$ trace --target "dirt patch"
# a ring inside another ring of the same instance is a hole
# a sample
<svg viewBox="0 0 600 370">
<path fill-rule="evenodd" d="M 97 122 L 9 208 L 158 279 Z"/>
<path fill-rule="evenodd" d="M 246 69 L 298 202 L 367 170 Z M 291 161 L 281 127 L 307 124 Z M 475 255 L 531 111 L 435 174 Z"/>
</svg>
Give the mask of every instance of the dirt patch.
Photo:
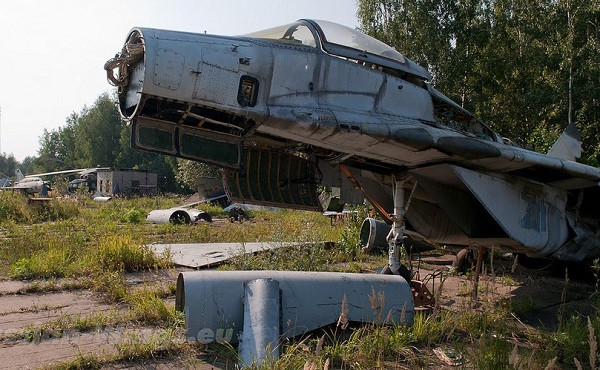
<svg viewBox="0 0 600 370">
<path fill-rule="evenodd" d="M 132 322 L 120 323 L 118 317 L 126 317 L 129 308 L 124 304 L 110 304 L 102 301 L 98 295 L 86 289 L 24 293 L 41 282 L 30 283 L 14 281 L 2 281 L 0 285 L 0 360 L 0 369 L 33 368 L 46 366 L 90 355 L 105 357 L 118 354 L 120 345 L 125 346 L 135 343 L 143 343 L 154 338 L 158 338 L 170 330 L 152 327 L 144 327 Z M 178 271 L 170 270 L 153 273 L 127 274 L 126 279 L 134 289 L 151 286 L 174 284 Z M 79 329 L 73 322 L 84 322 L 88 319 L 99 324 Z M 52 286 L 60 286 L 63 282 L 52 282 Z M 107 321 L 116 323 L 111 325 L 101 324 Z M 98 317 L 108 318 L 94 321 Z"/>
<path fill-rule="evenodd" d="M 588 315 L 596 309 L 590 299 L 596 288 L 588 277 L 579 276 L 569 279 L 562 268 L 540 271 L 529 270 L 518 265 L 513 266 L 513 261 L 507 258 L 494 262 L 493 270 L 489 265 L 484 266 L 478 283 L 477 298 L 474 294 L 475 283 L 472 273 L 460 275 L 451 273 L 451 264 L 431 264 L 432 261 L 437 261 L 435 257 L 422 260 L 418 268 L 419 276 L 427 282 L 427 286 L 439 297 L 438 305 L 449 310 L 472 309 L 507 304 L 517 313 L 515 317 L 521 324 L 534 328 L 555 329 L 559 323 L 561 313 Z M 441 280 L 439 276 L 440 271 L 447 271 L 440 291 Z M 447 260 L 449 255 L 445 255 L 438 260 Z"/>
<path fill-rule="evenodd" d="M 60 330 L 54 329 L 53 323 L 72 318 L 83 318 L 101 315 L 120 315 L 128 310 L 125 304 L 106 304 L 94 293 L 85 289 L 46 292 L 42 293 L 21 293 L 27 291 L 28 283 L 4 280 L 0 285 L 0 359 L 0 369 L 35 368 L 72 360 L 82 356 L 93 355 L 104 357 L 118 354 L 120 344 L 146 340 L 163 335 L 167 329 L 140 326 L 131 322 L 90 328 L 83 330 L 74 329 Z M 497 261 L 494 267 L 495 275 L 488 266 L 480 278 L 477 299 L 473 296 L 474 284 L 472 276 L 448 274 L 450 259 L 447 255 L 439 258 L 431 257 L 427 260 L 415 261 L 420 280 L 424 280 L 428 288 L 439 296 L 439 304 L 442 309 L 478 309 L 486 305 L 505 303 L 518 307 L 523 314 L 517 318 L 518 325 L 551 328 L 557 324 L 560 310 L 585 313 L 594 309 L 588 300 L 595 287 L 587 283 L 543 272 L 535 272 L 519 267 L 511 273 L 511 260 Z M 232 364 L 219 363 L 217 358 L 198 357 L 198 353 L 182 354 L 161 359 L 138 360 L 134 363 L 118 363 L 109 366 L 118 369 L 159 369 L 192 368 L 209 370 L 231 368 Z M 159 272 L 127 274 L 125 279 L 133 289 L 159 286 L 166 287 L 175 283 L 178 273 L 189 269 L 176 268 Z M 434 364 L 431 368 L 453 368 L 434 360 L 435 354 L 427 350 Z M 440 271 L 446 271 L 443 279 Z M 184 334 L 179 334 L 182 341 Z"/>
<path fill-rule="evenodd" d="M 140 341 L 153 335 L 159 335 L 161 331 L 157 329 L 122 326 L 105 328 L 88 332 L 80 332 L 76 330 L 70 330 L 58 332 L 52 332 L 41 334 L 39 338 L 34 338 L 30 340 L 5 341 L 0 344 L 0 356 L 3 360 L 0 364 L 0 369 L 32 368 L 51 365 L 74 359 L 81 355 L 109 356 L 118 353 L 118 344 L 126 343 L 134 338 L 139 338 Z"/>
<path fill-rule="evenodd" d="M 88 316 L 92 314 L 106 313 L 110 311 L 119 310 L 119 306 L 104 304 L 94 299 L 91 293 L 86 291 L 79 291 L 75 292 L 58 292 L 42 294 L 38 293 L 34 294 L 5 295 L 0 298 L 0 316 L 2 320 L 0 323 L 0 333 L 6 334 L 12 332 L 14 333 L 31 326 L 38 327 L 53 321 L 57 321 L 63 319 L 68 316 L 73 317 L 77 317 Z"/>
</svg>

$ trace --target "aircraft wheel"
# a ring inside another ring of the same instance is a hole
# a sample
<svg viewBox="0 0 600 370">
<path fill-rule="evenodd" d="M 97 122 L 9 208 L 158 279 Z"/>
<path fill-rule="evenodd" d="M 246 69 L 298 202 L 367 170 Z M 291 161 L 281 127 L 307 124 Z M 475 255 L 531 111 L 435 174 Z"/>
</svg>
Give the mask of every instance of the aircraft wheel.
<svg viewBox="0 0 600 370">
<path fill-rule="evenodd" d="M 407 267 L 401 264 L 398 274 L 404 278 L 406 280 L 410 282 L 411 280 L 411 273 Z M 393 273 L 389 265 L 387 265 L 383 267 L 379 273 L 381 274 L 392 275 Z"/>
<path fill-rule="evenodd" d="M 524 254 L 517 254 L 517 260 L 518 264 L 527 269 L 540 271 L 545 270 L 551 267 L 554 263 L 554 261 L 550 259 L 532 258 Z"/>
</svg>

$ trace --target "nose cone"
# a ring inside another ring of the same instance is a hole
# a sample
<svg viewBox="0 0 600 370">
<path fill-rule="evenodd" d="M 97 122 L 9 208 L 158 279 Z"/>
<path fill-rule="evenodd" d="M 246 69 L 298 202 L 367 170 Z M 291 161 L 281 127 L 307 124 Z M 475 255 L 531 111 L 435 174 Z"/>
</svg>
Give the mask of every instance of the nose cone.
<svg viewBox="0 0 600 370">
<path fill-rule="evenodd" d="M 138 29 L 134 29 L 130 33 L 125 44 L 120 52 L 106 62 L 104 68 L 107 73 L 107 78 L 110 83 L 118 88 L 119 104 L 119 110 L 124 119 L 131 119 L 135 114 L 141 100 L 145 69 L 144 59 L 145 47 L 143 33 Z"/>
</svg>

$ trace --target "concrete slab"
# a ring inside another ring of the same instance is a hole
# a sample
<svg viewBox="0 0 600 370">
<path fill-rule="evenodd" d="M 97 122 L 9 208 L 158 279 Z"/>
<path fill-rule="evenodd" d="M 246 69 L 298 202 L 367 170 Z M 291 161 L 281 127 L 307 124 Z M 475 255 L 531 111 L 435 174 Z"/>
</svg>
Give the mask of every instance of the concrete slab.
<svg viewBox="0 0 600 370">
<path fill-rule="evenodd" d="M 119 354 L 119 345 L 128 348 L 138 343 L 145 343 L 160 340 L 161 334 L 168 333 L 167 329 L 129 326 L 121 327 L 108 327 L 93 331 L 81 332 L 74 330 L 60 331 L 60 337 L 52 338 L 39 338 L 31 342 L 24 340 L 0 342 L 0 370 L 9 369 L 22 369 L 43 368 L 56 366 L 65 361 L 71 361 L 82 355 L 90 355 L 109 358 Z M 180 340 L 186 340 L 182 335 Z"/>
<path fill-rule="evenodd" d="M 253 243 L 202 243 L 180 244 L 151 244 L 150 246 L 156 254 L 160 255 L 165 253 L 166 251 L 170 251 L 174 263 L 179 266 L 183 266 L 192 268 L 213 267 L 231 258 L 244 254 L 276 249 L 281 247 L 294 245 L 300 243 L 268 242 L 257 242 Z"/>
</svg>

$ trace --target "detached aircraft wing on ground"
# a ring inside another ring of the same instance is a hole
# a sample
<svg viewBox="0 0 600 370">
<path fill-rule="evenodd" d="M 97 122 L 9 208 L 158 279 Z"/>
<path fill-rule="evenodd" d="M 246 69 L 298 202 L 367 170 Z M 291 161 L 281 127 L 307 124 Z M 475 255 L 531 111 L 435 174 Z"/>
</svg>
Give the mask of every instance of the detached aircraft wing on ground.
<svg viewBox="0 0 600 370">
<path fill-rule="evenodd" d="M 109 81 L 118 87 L 119 107 L 123 119 L 131 123 L 132 147 L 212 164 L 225 169 L 224 184 L 231 201 L 320 210 L 317 194 L 320 185 L 340 187 L 346 200 L 365 196 L 392 226 L 388 272 L 402 272 L 398 253 L 406 227 L 437 243 L 473 246 L 496 246 L 534 258 L 580 261 L 600 256 L 599 218 L 600 169 L 574 162 L 573 127 L 566 130 L 561 145 L 546 156 L 514 145 L 430 85 L 430 73 L 387 45 L 357 31 L 328 21 L 300 20 L 294 23 L 238 37 L 229 37 L 144 28 L 132 28 L 121 52 L 105 64 Z"/>
</svg>

